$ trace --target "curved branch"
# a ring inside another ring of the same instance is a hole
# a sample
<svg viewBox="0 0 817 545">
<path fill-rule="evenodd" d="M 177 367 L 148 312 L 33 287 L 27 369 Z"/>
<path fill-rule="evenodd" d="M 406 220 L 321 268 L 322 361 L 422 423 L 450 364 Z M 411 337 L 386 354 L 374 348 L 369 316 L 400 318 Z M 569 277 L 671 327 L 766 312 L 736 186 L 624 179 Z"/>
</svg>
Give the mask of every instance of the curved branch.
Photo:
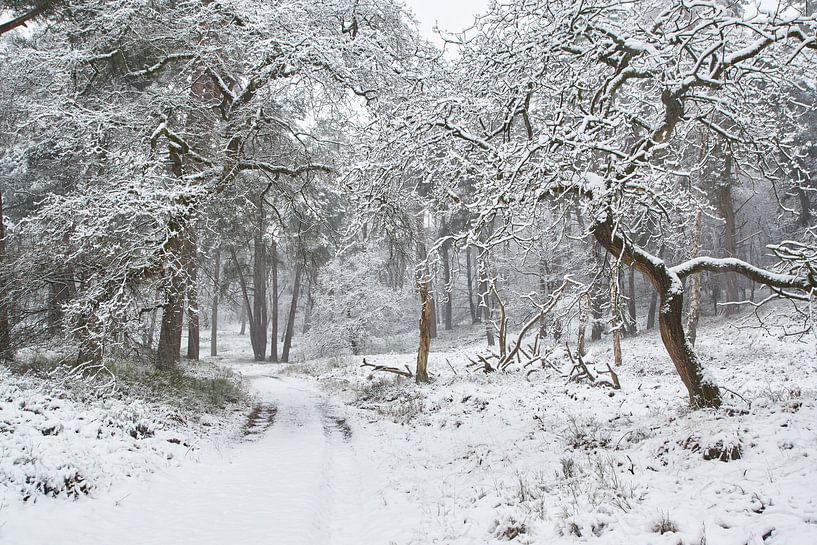
<svg viewBox="0 0 817 545">
<path fill-rule="evenodd" d="M 811 282 L 807 279 L 792 275 L 774 273 L 758 267 L 736 258 L 722 258 L 698 257 L 671 268 L 672 272 L 682 278 L 698 272 L 709 272 L 716 273 L 733 272 L 741 275 L 755 282 L 779 289 L 795 289 L 803 291 L 808 291 L 817 287 L 817 283 Z"/>
</svg>

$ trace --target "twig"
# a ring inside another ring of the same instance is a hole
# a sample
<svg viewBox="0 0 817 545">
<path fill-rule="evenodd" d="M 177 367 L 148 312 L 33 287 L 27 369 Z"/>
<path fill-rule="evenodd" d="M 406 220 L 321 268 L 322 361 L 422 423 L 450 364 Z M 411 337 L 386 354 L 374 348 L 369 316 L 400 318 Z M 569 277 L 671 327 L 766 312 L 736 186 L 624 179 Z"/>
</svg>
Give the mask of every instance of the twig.
<svg viewBox="0 0 817 545">
<path fill-rule="evenodd" d="M 360 367 L 371 367 L 373 372 L 386 372 L 391 373 L 410 378 L 414 376 L 407 364 L 404 370 L 398 368 L 380 365 L 370 364 L 366 362 L 365 357 Z"/>
</svg>

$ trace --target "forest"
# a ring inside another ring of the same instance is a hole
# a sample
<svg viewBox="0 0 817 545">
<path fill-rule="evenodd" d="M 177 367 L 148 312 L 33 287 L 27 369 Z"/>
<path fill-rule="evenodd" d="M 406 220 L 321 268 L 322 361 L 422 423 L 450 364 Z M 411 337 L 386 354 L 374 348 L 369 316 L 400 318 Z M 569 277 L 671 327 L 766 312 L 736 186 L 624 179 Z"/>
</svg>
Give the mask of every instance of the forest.
<svg viewBox="0 0 817 545">
<path fill-rule="evenodd" d="M 807 545 L 817 538 L 817 311 L 817 5 L 810 0 L 491 0 L 459 29 L 437 28 L 433 39 L 421 31 L 409 0 L 5 0 L 0 1 L 0 543 L 382 544 L 565 543 L 696 545 Z"/>
</svg>

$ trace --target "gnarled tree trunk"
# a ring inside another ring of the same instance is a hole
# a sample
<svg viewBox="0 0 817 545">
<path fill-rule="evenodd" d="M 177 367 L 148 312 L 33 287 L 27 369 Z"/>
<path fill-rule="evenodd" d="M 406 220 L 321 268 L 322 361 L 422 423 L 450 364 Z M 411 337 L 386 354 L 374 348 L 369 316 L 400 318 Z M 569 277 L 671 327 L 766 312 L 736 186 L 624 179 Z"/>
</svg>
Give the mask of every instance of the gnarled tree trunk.
<svg viewBox="0 0 817 545">
<path fill-rule="evenodd" d="M 688 391 L 690 402 L 693 407 L 717 407 L 721 404 L 720 391 L 716 384 L 704 375 L 704 370 L 692 346 L 687 339 L 683 326 L 683 303 L 684 291 L 681 279 L 662 260 L 648 254 L 633 244 L 624 240 L 620 234 L 614 233 L 612 220 L 608 219 L 593 226 L 592 232 L 596 240 L 613 256 L 620 256 L 623 263 L 634 266 L 653 286 L 660 296 L 659 319 L 659 328 L 662 341 L 682 380 Z"/>
</svg>

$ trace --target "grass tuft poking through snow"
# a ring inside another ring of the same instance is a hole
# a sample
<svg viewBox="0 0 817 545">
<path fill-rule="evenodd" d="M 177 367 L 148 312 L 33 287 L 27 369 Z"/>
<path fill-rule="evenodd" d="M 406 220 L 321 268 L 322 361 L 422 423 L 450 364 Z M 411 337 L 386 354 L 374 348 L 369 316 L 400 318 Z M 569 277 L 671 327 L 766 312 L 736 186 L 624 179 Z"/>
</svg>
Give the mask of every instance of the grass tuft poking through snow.
<svg viewBox="0 0 817 545">
<path fill-rule="evenodd" d="M 78 373 L 57 356 L 35 355 L 0 369 L 0 502 L 5 503 L 20 501 L 34 502 L 43 497 L 76 499 L 106 489 L 120 477 L 144 474 L 176 463 L 194 452 L 199 437 L 224 430 L 231 421 L 226 408 L 242 406 L 246 398 L 240 379 L 226 371 L 202 365 L 196 368 L 163 373 L 151 372 L 128 362 L 107 366 L 108 373 L 95 380 L 84 373 Z M 116 377 L 116 388 L 111 387 L 110 376 Z"/>
<path fill-rule="evenodd" d="M 358 360 L 330 367 L 319 361 L 308 362 L 309 373 L 334 394 L 344 397 L 359 419 L 370 422 L 398 484 L 391 497 L 409 497 L 427 513 L 417 543 L 572 543 L 577 541 L 613 545 L 682 544 L 716 543 L 725 545 L 817 543 L 817 480 L 812 461 L 817 441 L 817 369 L 805 344 L 716 322 L 700 329 L 698 348 L 714 378 L 727 389 L 723 409 L 690 411 L 686 394 L 655 332 L 624 339 L 624 365 L 616 369 L 623 389 L 613 390 L 570 381 L 548 368 L 536 374 L 470 371 L 467 356 L 481 349 L 480 345 L 431 353 L 432 384 L 420 386 L 399 377 L 360 369 Z M 413 354 L 369 355 L 366 360 L 394 367 L 412 366 Z M 589 344 L 598 369 L 613 361 L 608 339 Z"/>
</svg>

